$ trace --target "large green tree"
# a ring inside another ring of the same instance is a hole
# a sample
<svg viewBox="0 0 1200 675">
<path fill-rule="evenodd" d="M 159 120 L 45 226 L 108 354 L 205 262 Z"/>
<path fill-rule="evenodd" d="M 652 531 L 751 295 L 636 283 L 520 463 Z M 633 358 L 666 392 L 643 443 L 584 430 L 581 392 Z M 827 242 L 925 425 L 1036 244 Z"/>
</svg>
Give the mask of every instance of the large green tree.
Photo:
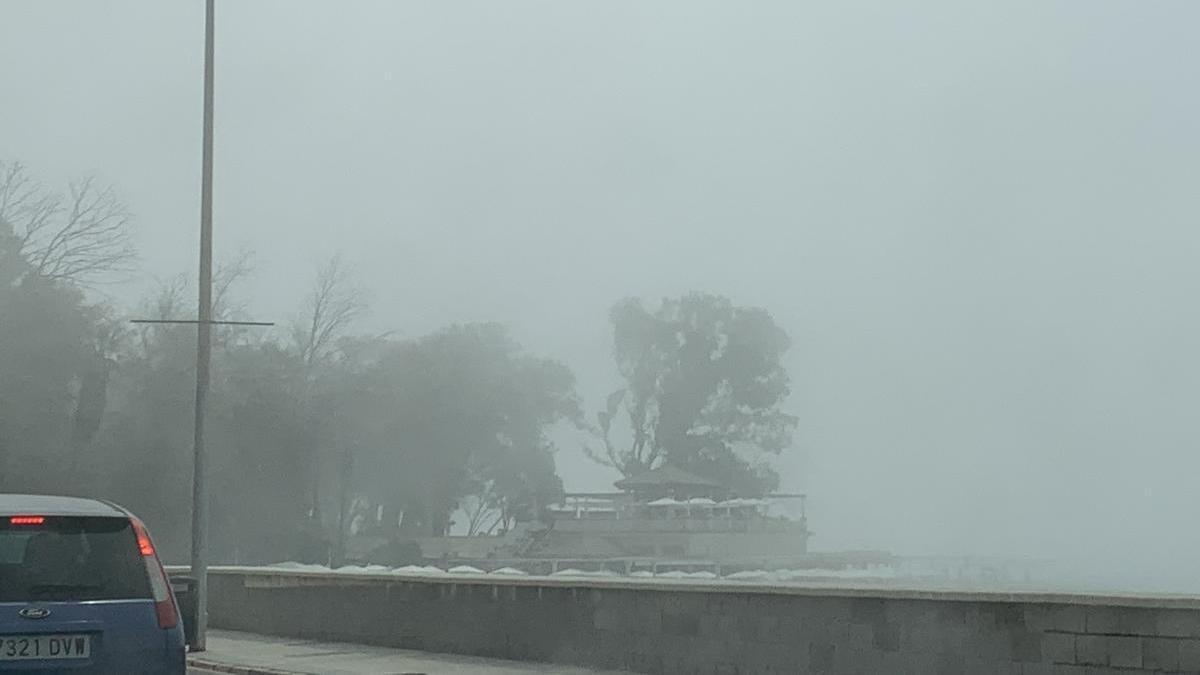
<svg viewBox="0 0 1200 675">
<path fill-rule="evenodd" d="M 212 550 L 217 560 L 252 563 L 301 558 L 323 563 L 346 532 L 349 501 L 364 496 L 403 512 L 403 527 L 414 534 L 443 534 L 463 500 L 475 496 L 496 518 L 493 529 L 536 517 L 539 507 L 562 495 L 548 429 L 561 420 L 582 424 L 572 373 L 560 363 L 527 355 L 496 323 L 455 326 L 415 340 L 349 336 L 348 329 L 366 307 L 346 268 L 336 256 L 320 269 L 292 330 L 270 335 L 223 327 L 214 332 L 209 426 Z M 195 327 L 173 324 L 130 326 L 126 317 L 87 291 L 94 283 L 131 262 L 125 206 L 110 191 L 84 179 L 60 194 L 43 188 L 18 164 L 0 163 L 0 489 L 73 493 L 108 498 L 129 506 L 149 521 L 167 558 L 182 561 L 188 549 L 195 363 Z M 185 279 L 167 281 L 134 315 L 173 320 L 195 314 Z M 249 271 L 244 257 L 219 266 L 214 282 L 214 315 L 239 319 L 234 286 Z"/>
<path fill-rule="evenodd" d="M 280 541 L 303 509 L 293 505 L 300 477 L 292 466 L 293 446 L 297 438 L 292 391 L 293 363 L 276 356 L 277 346 L 224 326 L 215 332 L 208 432 L 210 454 L 211 524 L 213 554 L 222 560 L 265 562 L 288 556 L 289 543 Z M 160 548 L 173 560 L 185 560 L 189 543 L 195 372 L 195 329 L 191 325 L 155 324 L 125 333 L 111 365 L 105 413 L 83 469 L 92 479 L 85 491 L 121 502 L 144 517 L 155 531 Z M 136 313 L 145 318 L 175 319 L 195 313 L 186 281 L 178 279 L 165 283 Z M 239 261 L 219 265 L 215 275 L 216 317 L 231 317 L 230 288 L 245 269 Z"/>
<path fill-rule="evenodd" d="M 49 190 L 34 179 L 20 163 L 0 161 L 0 487 L 27 490 L 77 489 L 86 479 L 78 473 L 78 465 L 97 431 L 106 404 L 107 382 L 115 334 L 109 310 L 88 298 L 82 290 L 101 279 L 126 269 L 134 254 L 129 244 L 128 211 L 110 188 L 99 188 L 91 178 L 72 183 L 66 195 Z"/>
<path fill-rule="evenodd" d="M 363 401 L 348 410 L 359 419 L 352 422 L 349 442 L 362 449 L 357 475 L 373 501 L 400 506 L 403 511 L 402 528 L 414 534 L 444 534 L 451 516 L 465 497 L 486 490 L 508 521 L 532 516 L 535 504 L 555 499 L 562 488 L 554 469 L 553 447 L 547 436 L 548 427 L 561 420 L 579 421 L 579 406 L 572 373 L 560 363 L 526 355 L 501 326 L 489 323 L 453 326 L 423 338 L 386 345 L 359 386 Z"/>
<path fill-rule="evenodd" d="M 0 285 L 0 490 L 48 490 L 57 485 L 73 484 L 72 467 L 79 449 L 74 445 L 72 429 L 76 413 L 81 376 L 90 370 L 94 356 L 92 312 L 84 305 L 78 293 L 35 275 L 26 275 L 13 285 Z M 0 276 L 9 276 L 11 271 L 0 267 Z"/>
<path fill-rule="evenodd" d="M 765 309 L 738 306 L 721 296 L 695 293 L 664 301 L 652 310 L 636 299 L 624 299 L 611 309 L 616 366 L 626 385 L 610 395 L 597 420 L 604 451 L 588 450 L 593 458 L 630 475 L 668 463 L 720 481 L 739 494 L 760 494 L 777 487 L 778 477 L 763 459 L 789 446 L 797 419 L 781 410 L 789 391 L 789 376 L 781 361 L 791 342 Z"/>
</svg>

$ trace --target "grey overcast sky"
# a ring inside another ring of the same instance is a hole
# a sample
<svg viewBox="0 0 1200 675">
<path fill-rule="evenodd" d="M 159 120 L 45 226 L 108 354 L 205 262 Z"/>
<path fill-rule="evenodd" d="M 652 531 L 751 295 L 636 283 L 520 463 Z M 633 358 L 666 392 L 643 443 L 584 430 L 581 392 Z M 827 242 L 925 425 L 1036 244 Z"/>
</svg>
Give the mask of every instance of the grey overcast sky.
<svg viewBox="0 0 1200 675">
<path fill-rule="evenodd" d="M 697 288 L 768 308 L 793 337 L 791 410 L 802 419 L 796 445 L 780 462 L 786 488 L 809 491 L 818 547 L 1077 556 L 1103 559 L 1115 571 L 1200 563 L 1194 524 L 1200 512 L 1200 316 L 1195 294 L 1200 285 L 1200 2 L 1186 0 L 636 1 L 508 1 L 218 0 L 216 219 L 218 255 L 253 250 L 258 274 L 241 290 L 256 317 L 284 320 L 294 312 L 314 267 L 336 249 L 352 262 L 374 305 L 362 329 L 418 335 L 452 321 L 503 320 L 530 350 L 564 359 L 576 370 L 590 409 L 614 386 L 605 311 L 621 295 L 655 299 Z M 115 184 L 136 212 L 143 270 L 138 281 L 113 291 L 130 303 L 156 278 L 194 270 L 199 186 L 202 1 L 0 0 L 0 157 L 23 160 L 49 183 L 92 172 Z M 567 445 L 558 458 L 569 488 L 604 489 L 613 478 Z"/>
</svg>

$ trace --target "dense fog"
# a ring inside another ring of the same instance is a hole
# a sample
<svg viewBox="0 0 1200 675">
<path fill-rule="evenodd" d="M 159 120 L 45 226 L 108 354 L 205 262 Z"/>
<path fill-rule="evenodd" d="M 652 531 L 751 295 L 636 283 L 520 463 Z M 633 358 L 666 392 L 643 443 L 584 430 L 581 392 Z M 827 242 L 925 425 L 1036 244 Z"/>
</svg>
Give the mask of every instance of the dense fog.
<svg viewBox="0 0 1200 675">
<path fill-rule="evenodd" d="M 305 545 L 347 525 L 352 494 L 402 510 L 421 532 L 447 531 L 486 486 L 508 522 L 567 491 L 607 491 L 622 474 L 604 449 L 601 413 L 621 390 L 611 434 L 621 453 L 633 448 L 638 382 L 675 382 L 664 409 L 685 411 L 650 463 L 670 454 L 739 484 L 739 493 L 807 492 L 814 550 L 884 549 L 902 555 L 977 555 L 1058 560 L 1055 580 L 1109 588 L 1195 591 L 1200 541 L 1191 535 L 1197 501 L 1200 314 L 1196 313 L 1200 155 L 1200 60 L 1193 34 L 1200 6 L 1187 0 L 1092 2 L 424 2 L 218 2 L 215 181 L 218 316 L 276 322 L 275 328 L 225 328 L 216 332 L 212 426 L 215 555 L 263 563 L 302 557 Z M 107 495 L 147 514 L 165 550 L 186 558 L 195 328 L 130 324 L 128 319 L 195 317 L 203 8 L 200 2 L 9 0 L 0 5 L 0 392 L 0 489 Z M 689 349 L 663 346 L 684 327 L 729 359 L 708 371 L 683 366 Z M 684 448 L 701 426 L 712 444 Z"/>
</svg>

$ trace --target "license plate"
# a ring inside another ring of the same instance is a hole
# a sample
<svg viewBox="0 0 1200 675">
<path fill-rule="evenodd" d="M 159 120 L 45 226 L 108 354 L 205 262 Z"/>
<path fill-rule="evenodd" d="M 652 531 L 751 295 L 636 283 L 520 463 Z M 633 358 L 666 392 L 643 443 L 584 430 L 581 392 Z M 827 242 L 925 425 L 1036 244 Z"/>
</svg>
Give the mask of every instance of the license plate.
<svg viewBox="0 0 1200 675">
<path fill-rule="evenodd" d="M 86 635 L 38 635 L 0 636 L 0 662 L 39 659 L 81 659 L 90 657 L 90 636 Z"/>
</svg>

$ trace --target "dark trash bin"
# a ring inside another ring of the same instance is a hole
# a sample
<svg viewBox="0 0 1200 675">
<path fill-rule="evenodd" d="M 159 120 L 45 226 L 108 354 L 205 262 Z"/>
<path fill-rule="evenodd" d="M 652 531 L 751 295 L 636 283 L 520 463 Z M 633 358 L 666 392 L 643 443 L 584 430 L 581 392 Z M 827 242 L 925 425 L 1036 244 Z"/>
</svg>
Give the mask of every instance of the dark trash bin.
<svg viewBox="0 0 1200 675">
<path fill-rule="evenodd" d="M 170 583 L 178 605 L 184 630 L 186 643 L 189 647 L 195 644 L 196 632 L 196 613 L 197 609 L 196 594 L 196 583 L 194 577 L 183 575 L 170 575 Z"/>
</svg>

